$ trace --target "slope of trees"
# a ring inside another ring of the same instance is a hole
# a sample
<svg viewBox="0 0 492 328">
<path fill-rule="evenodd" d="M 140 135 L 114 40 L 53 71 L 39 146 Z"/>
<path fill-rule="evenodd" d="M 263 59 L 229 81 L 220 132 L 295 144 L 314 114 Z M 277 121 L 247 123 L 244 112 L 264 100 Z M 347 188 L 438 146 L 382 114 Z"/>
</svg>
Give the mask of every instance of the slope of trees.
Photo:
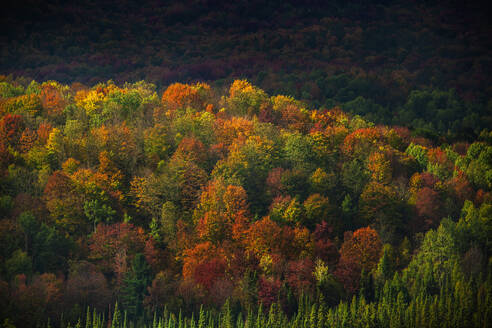
<svg viewBox="0 0 492 328">
<path fill-rule="evenodd" d="M 283 93 L 308 102 L 316 107 L 331 108 L 336 105 L 378 124 L 413 126 L 419 134 L 437 137 L 436 132 L 474 139 L 482 129 L 492 125 L 490 113 L 491 49 L 489 11 L 486 2 L 385 0 L 348 2 L 344 1 L 291 0 L 259 1 L 184 0 L 180 1 L 157 0 L 143 3 L 135 0 L 111 1 L 61 1 L 47 0 L 42 3 L 20 0 L 6 6 L 0 16 L 7 28 L 0 30 L 0 72 L 17 77 L 25 76 L 39 81 L 56 80 L 65 83 L 76 81 L 91 85 L 111 79 L 121 84 L 144 79 L 162 88 L 176 81 L 184 82 L 209 81 L 219 87 L 226 87 L 233 79 L 248 78 L 269 93 Z"/>
<path fill-rule="evenodd" d="M 53 81 L 23 85 L 5 79 L 0 82 L 0 290 L 0 316 L 2 325 L 33 326 L 49 323 L 53 326 L 83 325 L 120 327 L 126 323 L 187 327 L 294 327 L 357 326 L 384 327 L 485 326 L 491 319 L 492 148 L 490 131 L 483 130 L 474 142 L 426 138 L 400 126 L 376 125 L 356 115 L 344 113 L 340 108 L 315 109 L 286 95 L 272 96 L 245 80 L 235 80 L 225 94 L 205 83 L 174 84 L 158 95 L 155 85 L 143 81 L 118 85 L 110 81 L 89 87 L 76 83 L 69 86 Z"/>
</svg>

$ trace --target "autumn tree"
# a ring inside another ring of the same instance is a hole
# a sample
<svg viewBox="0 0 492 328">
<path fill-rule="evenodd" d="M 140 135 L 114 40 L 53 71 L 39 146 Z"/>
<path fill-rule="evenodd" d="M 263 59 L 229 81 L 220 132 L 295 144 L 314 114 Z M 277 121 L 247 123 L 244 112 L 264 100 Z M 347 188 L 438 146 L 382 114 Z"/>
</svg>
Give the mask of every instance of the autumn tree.
<svg viewBox="0 0 492 328">
<path fill-rule="evenodd" d="M 48 179 L 48 181 L 45 187 L 43 196 L 46 202 L 46 207 L 48 208 L 51 217 L 54 222 L 64 229 L 71 232 L 75 232 L 76 230 L 84 227 L 83 219 L 81 215 L 82 211 L 82 204 L 80 204 L 80 197 L 77 195 L 73 181 L 62 171 L 55 171 Z"/>
<path fill-rule="evenodd" d="M 5 145 L 12 147 L 14 149 L 18 149 L 19 144 L 25 127 L 23 118 L 19 115 L 14 115 L 8 114 L 3 116 L 0 122 L 0 142 L 5 143 Z"/>
<path fill-rule="evenodd" d="M 346 232 L 345 235 L 344 241 L 340 250 L 340 259 L 335 274 L 339 280 L 343 283 L 347 291 L 354 293 L 358 288 L 360 274 L 363 270 L 366 272 L 371 272 L 376 266 L 379 260 L 382 247 L 381 241 L 377 232 L 370 227 L 366 227 L 355 231 L 354 233 Z"/>
<path fill-rule="evenodd" d="M 146 244 L 149 237 L 145 235 L 144 231 L 141 227 L 136 227 L 129 223 L 117 223 L 110 225 L 101 224 L 97 227 L 96 232 L 91 235 L 89 242 L 89 258 L 96 263 L 102 272 L 111 278 L 115 278 L 118 285 L 122 283 L 126 273 L 137 253 L 148 255 L 152 254 Z"/>
<path fill-rule="evenodd" d="M 263 102 L 267 102 L 268 98 L 264 91 L 254 86 L 246 80 L 235 80 L 231 85 L 229 89 L 229 97 L 227 98 L 228 108 L 228 112 L 234 115 L 240 116 L 244 116 L 248 115 L 250 116 L 259 114 L 260 108 Z"/>
<path fill-rule="evenodd" d="M 226 186 L 222 180 L 213 180 L 202 193 L 199 203 L 194 214 L 194 219 L 197 225 L 196 227 L 198 235 L 201 239 L 208 240 L 214 243 L 219 243 L 224 240 L 232 238 L 234 232 L 233 228 L 234 224 L 244 222 L 249 217 L 249 213 L 247 205 L 247 198 L 245 190 L 241 187 L 230 185 Z"/>
<path fill-rule="evenodd" d="M 168 110 L 172 112 L 178 109 L 186 109 L 186 107 L 195 107 L 196 110 L 200 110 L 201 108 L 210 96 L 210 86 L 204 83 L 198 83 L 194 85 L 191 85 L 179 83 L 174 83 L 167 88 L 164 92 L 162 96 L 162 103 Z"/>
<path fill-rule="evenodd" d="M 403 224 L 408 215 L 406 205 L 400 198 L 394 187 L 385 185 L 375 182 L 370 182 L 366 187 L 361 195 L 359 206 L 360 216 L 365 220 L 365 224 L 372 224 L 379 231 L 380 235 L 384 237 L 384 242 L 395 242 L 404 228 Z"/>
</svg>

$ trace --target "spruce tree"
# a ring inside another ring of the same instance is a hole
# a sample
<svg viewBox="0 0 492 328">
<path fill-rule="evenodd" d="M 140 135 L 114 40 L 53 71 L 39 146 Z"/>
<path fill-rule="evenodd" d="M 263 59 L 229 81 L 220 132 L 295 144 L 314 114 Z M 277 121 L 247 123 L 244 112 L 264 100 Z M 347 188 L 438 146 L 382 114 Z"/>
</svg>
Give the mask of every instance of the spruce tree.
<svg viewBox="0 0 492 328">
<path fill-rule="evenodd" d="M 203 304 L 202 306 L 201 304 L 200 309 L 198 323 L 198 328 L 205 328 L 206 322 L 206 318 L 205 313 L 203 308 Z"/>
<path fill-rule="evenodd" d="M 113 317 L 111 325 L 111 328 L 120 328 L 121 324 L 121 315 L 120 311 L 118 307 L 118 302 L 116 302 L 115 305 L 114 314 L 113 312 Z"/>
</svg>

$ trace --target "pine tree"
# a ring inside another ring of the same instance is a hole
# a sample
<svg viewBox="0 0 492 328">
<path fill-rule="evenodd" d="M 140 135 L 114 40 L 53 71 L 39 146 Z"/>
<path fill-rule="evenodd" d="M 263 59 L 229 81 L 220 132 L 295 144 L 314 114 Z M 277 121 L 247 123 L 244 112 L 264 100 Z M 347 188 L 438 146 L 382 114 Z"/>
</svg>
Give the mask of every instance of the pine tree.
<svg viewBox="0 0 492 328">
<path fill-rule="evenodd" d="M 190 328 L 196 328 L 196 323 L 194 318 L 194 314 L 193 312 L 190 320 Z"/>
<path fill-rule="evenodd" d="M 313 304 L 311 307 L 311 309 L 309 319 L 309 327 L 312 328 L 316 328 L 317 324 L 317 317 L 318 317 L 317 313 L 317 309 L 316 304 Z"/>
<path fill-rule="evenodd" d="M 257 315 L 256 323 L 255 327 L 258 328 L 262 328 L 264 327 L 263 320 L 262 305 L 260 304 Z"/>
<path fill-rule="evenodd" d="M 238 316 L 236 322 L 236 326 L 234 327 L 239 328 L 244 328 L 244 324 L 242 316 L 242 315 L 241 311 Z"/>
<path fill-rule="evenodd" d="M 253 314 L 253 312 L 250 306 L 248 309 L 247 318 L 245 324 L 245 328 L 252 328 L 254 323 Z"/>
<path fill-rule="evenodd" d="M 91 318 L 90 309 L 88 305 L 86 312 L 85 328 L 91 328 L 92 325 L 91 320 Z"/>
<path fill-rule="evenodd" d="M 318 311 L 317 323 L 316 327 L 319 328 L 324 328 L 325 326 L 325 306 L 323 301 L 321 301 L 320 304 Z"/>
<path fill-rule="evenodd" d="M 137 254 L 132 262 L 131 268 L 125 276 L 122 289 L 122 302 L 129 313 L 131 318 L 136 318 L 142 313 L 142 305 L 144 297 L 147 291 L 147 287 L 150 283 L 150 268 L 147 263 L 143 254 Z"/>
<path fill-rule="evenodd" d="M 121 324 L 121 315 L 120 311 L 118 307 L 118 302 L 116 302 L 112 321 L 111 326 L 111 328 L 120 328 Z"/>
<path fill-rule="evenodd" d="M 198 323 L 198 328 L 205 328 L 206 322 L 205 311 L 204 313 L 203 305 L 201 305 L 200 308 Z"/>
<path fill-rule="evenodd" d="M 222 311 L 222 327 L 227 328 L 232 328 L 233 324 L 233 320 L 231 311 L 229 299 L 227 299 L 223 306 Z"/>
</svg>

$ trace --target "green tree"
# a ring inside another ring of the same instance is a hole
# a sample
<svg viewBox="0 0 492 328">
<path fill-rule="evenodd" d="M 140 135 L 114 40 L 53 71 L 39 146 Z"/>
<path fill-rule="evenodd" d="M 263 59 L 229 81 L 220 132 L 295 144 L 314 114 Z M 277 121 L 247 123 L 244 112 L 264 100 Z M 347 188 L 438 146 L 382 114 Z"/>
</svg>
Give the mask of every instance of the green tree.
<svg viewBox="0 0 492 328">
<path fill-rule="evenodd" d="M 130 317 L 135 318 L 142 314 L 144 298 L 147 292 L 147 288 L 151 282 L 151 270 L 145 259 L 144 255 L 140 253 L 137 253 L 134 258 L 129 271 L 127 272 L 123 281 L 121 296 L 122 303 L 130 316 Z"/>
</svg>

